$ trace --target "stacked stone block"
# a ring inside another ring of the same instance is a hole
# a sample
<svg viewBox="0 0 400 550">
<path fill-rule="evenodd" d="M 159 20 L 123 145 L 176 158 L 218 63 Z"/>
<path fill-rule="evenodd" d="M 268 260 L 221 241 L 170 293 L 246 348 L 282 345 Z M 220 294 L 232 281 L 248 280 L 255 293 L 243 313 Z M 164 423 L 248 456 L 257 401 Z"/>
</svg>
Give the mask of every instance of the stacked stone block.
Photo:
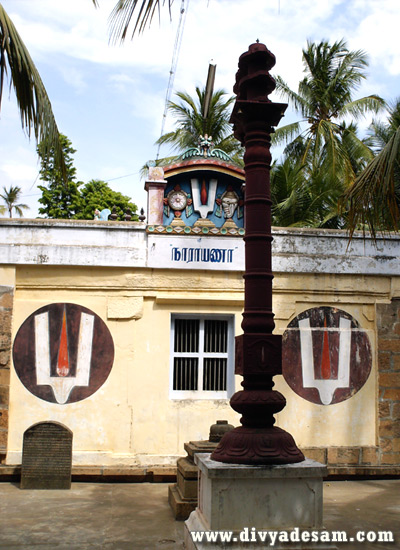
<svg viewBox="0 0 400 550">
<path fill-rule="evenodd" d="M 201 441 L 193 441 L 184 444 L 184 448 L 187 453 L 187 457 L 181 457 L 177 462 L 177 483 L 169 486 L 168 499 L 175 519 L 180 520 L 186 520 L 189 516 L 191 512 L 195 510 L 198 502 L 198 469 L 194 462 L 194 455 L 198 453 L 212 453 L 219 443 L 203 440 Z"/>
<path fill-rule="evenodd" d="M 0 286 L 0 462 L 4 461 L 7 449 L 8 423 L 9 396 L 10 376 L 11 350 L 11 330 L 13 306 L 13 287 L 5 286 Z"/>
<path fill-rule="evenodd" d="M 400 465 L 400 300 L 394 300 L 390 303 L 377 306 L 378 320 L 378 344 L 379 418 L 378 426 L 379 434 L 379 460 L 382 465 Z"/>
<path fill-rule="evenodd" d="M 328 475 L 355 475 L 377 475 L 382 473 L 379 469 L 381 463 L 379 459 L 380 453 L 379 447 L 370 446 L 364 447 L 335 447 L 325 448 L 315 447 L 301 448 L 306 457 L 317 461 L 328 466 Z"/>
</svg>

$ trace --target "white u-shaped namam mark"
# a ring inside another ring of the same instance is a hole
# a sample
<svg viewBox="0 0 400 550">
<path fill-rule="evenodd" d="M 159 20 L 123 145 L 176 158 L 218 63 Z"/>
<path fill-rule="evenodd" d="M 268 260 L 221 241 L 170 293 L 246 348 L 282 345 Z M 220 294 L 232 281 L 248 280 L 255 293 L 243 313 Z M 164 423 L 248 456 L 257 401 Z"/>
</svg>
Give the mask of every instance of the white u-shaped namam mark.
<svg viewBox="0 0 400 550">
<path fill-rule="evenodd" d="M 61 404 L 65 404 L 72 390 L 76 386 L 89 386 L 91 360 L 93 340 L 94 316 L 86 313 L 82 313 L 80 323 L 78 341 L 76 376 L 55 377 L 50 375 L 51 371 L 49 334 L 49 323 L 48 312 L 35 315 L 35 349 L 36 371 L 37 385 L 47 385 L 51 386 L 57 403 Z"/>
<path fill-rule="evenodd" d="M 343 317 L 340 317 L 339 326 L 339 346 L 338 369 L 338 375 L 336 379 L 315 379 L 312 336 L 312 330 L 322 330 L 319 328 L 314 329 L 310 327 L 310 319 L 308 318 L 299 321 L 300 338 L 301 358 L 303 385 L 304 388 L 316 388 L 319 393 L 320 399 L 323 405 L 327 405 L 331 404 L 335 390 L 338 388 L 348 388 L 350 385 L 350 362 L 351 340 L 351 321 Z"/>
<path fill-rule="evenodd" d="M 202 205 L 200 195 L 201 187 L 198 179 L 192 177 L 191 183 L 193 203 L 193 207 L 195 211 L 199 212 L 202 219 L 206 219 L 209 212 L 213 212 L 215 203 L 215 199 L 217 186 L 217 179 L 210 179 L 209 184 L 207 199 L 207 204 Z"/>
</svg>

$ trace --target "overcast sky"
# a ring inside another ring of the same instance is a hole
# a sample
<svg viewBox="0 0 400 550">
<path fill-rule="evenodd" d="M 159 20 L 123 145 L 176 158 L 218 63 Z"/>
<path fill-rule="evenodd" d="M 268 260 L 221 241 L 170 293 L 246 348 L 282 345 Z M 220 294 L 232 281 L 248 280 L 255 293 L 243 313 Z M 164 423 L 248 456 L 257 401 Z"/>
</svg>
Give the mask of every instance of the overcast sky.
<svg viewBox="0 0 400 550">
<path fill-rule="evenodd" d="M 78 180 L 85 182 L 95 178 L 109 181 L 111 187 L 131 197 L 138 207 L 146 207 L 146 193 L 138 171 L 147 161 L 156 157 L 157 149 L 154 143 L 160 135 L 167 87 L 181 4 L 181 0 L 174 0 L 171 22 L 167 9 L 163 10 L 161 23 L 155 18 L 149 31 L 120 46 L 109 46 L 108 17 L 117 0 L 99 0 L 100 8 L 96 10 L 90 0 L 2 0 L 3 4 L 29 50 L 47 89 L 60 131 L 68 137 L 77 151 L 74 157 Z M 231 94 L 239 55 L 258 39 L 275 54 L 277 62 L 272 72 L 281 75 L 294 90 L 302 76 L 301 53 L 308 39 L 312 41 L 346 39 L 350 50 L 363 49 L 369 56 L 368 78 L 356 93 L 358 98 L 375 92 L 388 101 L 400 96 L 400 1 L 394 0 L 189 0 L 174 89 L 193 93 L 195 86 L 204 87 L 210 60 L 217 64 L 215 88 L 223 88 Z M 18 184 L 23 190 L 22 202 L 31 205 L 24 217 L 36 217 L 40 192 L 37 188 L 39 167 L 34 140 L 29 141 L 22 130 L 14 98 L 5 89 L 0 122 L 0 188 Z M 282 123 L 295 119 L 290 106 Z M 167 118 L 165 130 L 171 130 L 172 120 Z M 168 148 L 161 148 L 160 157 L 169 154 Z"/>
</svg>

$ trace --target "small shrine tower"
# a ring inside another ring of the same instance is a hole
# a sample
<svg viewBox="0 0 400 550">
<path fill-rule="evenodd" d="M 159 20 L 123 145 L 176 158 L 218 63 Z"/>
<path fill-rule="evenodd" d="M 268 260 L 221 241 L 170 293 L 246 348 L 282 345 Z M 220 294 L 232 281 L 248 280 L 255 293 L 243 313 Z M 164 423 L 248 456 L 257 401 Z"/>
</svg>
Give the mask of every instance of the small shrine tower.
<svg viewBox="0 0 400 550">
<path fill-rule="evenodd" d="M 148 192 L 148 233 L 173 234 L 213 235 L 244 236 L 244 170 L 235 164 L 233 160 L 222 150 L 213 148 L 211 136 L 200 136 L 198 147 L 191 148 L 184 152 L 175 163 L 163 167 L 149 165 L 149 174 L 144 187 Z"/>
</svg>

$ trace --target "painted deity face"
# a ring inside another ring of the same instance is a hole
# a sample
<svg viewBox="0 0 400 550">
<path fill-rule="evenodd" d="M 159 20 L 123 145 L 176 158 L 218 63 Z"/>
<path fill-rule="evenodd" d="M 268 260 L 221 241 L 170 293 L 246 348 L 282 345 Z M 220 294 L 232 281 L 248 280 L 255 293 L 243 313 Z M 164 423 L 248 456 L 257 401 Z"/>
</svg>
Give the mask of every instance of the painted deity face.
<svg viewBox="0 0 400 550">
<path fill-rule="evenodd" d="M 222 207 L 224 214 L 225 219 L 229 219 L 233 217 L 235 211 L 238 205 L 238 196 L 232 191 L 227 191 L 222 197 Z"/>
</svg>

